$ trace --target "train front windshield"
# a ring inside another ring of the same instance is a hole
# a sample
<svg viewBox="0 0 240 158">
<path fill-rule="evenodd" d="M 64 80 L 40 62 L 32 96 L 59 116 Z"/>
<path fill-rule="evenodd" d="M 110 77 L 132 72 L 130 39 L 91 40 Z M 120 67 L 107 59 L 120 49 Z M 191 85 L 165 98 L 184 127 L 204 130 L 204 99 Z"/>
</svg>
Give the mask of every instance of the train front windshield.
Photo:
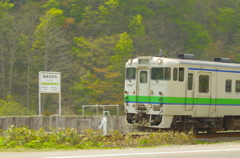
<svg viewBox="0 0 240 158">
<path fill-rule="evenodd" d="M 131 80 L 131 79 L 135 79 L 136 77 L 136 68 L 127 68 L 126 73 L 126 79 Z"/>
<path fill-rule="evenodd" d="M 151 79 L 154 80 L 170 80 L 171 76 L 171 68 L 167 67 L 162 67 L 160 68 L 152 68 L 151 71 Z"/>
</svg>

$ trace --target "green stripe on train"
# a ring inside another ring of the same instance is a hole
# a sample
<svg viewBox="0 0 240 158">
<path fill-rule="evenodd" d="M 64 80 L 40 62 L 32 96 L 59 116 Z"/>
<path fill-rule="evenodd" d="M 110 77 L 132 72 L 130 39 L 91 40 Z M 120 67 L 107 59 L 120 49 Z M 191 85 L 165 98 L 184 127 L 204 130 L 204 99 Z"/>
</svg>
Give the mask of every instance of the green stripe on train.
<svg viewBox="0 0 240 158">
<path fill-rule="evenodd" d="M 135 102 L 144 102 L 161 103 L 167 103 L 171 104 L 175 103 L 179 104 L 188 103 L 207 104 L 211 103 L 212 104 L 240 104 L 240 99 L 230 99 L 218 98 L 214 99 L 208 98 L 194 98 L 176 97 L 167 97 L 149 96 L 129 96 L 131 95 L 127 96 L 125 94 L 124 101 Z"/>
</svg>

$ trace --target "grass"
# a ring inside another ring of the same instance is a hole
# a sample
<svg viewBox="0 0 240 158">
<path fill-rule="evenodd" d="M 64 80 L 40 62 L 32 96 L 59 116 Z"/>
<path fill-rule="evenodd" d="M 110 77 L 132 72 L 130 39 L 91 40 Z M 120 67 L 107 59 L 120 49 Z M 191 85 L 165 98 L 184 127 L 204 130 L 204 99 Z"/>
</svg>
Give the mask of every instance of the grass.
<svg viewBox="0 0 240 158">
<path fill-rule="evenodd" d="M 50 131 L 46 131 L 42 129 L 36 131 L 27 127 L 20 127 L 16 128 L 12 126 L 5 130 L 0 131 L 0 152 L 9 152 L 44 151 L 66 150 L 89 149 L 98 149 L 127 148 L 142 147 L 140 148 L 148 147 L 152 147 L 168 145 L 207 144 L 209 143 L 200 140 L 196 140 L 194 136 L 190 134 L 180 133 L 165 132 L 161 133 L 150 133 L 137 138 L 133 138 L 131 133 L 124 136 L 118 133 L 118 131 L 113 131 L 109 134 L 112 136 L 108 137 L 102 136 L 102 131 L 95 131 L 92 129 L 86 129 L 80 132 L 81 134 L 75 129 L 68 128 L 64 129 L 51 129 Z"/>
</svg>

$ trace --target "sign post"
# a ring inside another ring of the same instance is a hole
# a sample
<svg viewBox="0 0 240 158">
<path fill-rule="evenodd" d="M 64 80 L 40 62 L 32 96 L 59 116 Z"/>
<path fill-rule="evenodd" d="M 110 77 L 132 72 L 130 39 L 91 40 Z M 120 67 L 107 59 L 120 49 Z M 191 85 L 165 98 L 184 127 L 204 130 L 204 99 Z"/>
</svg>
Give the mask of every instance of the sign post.
<svg viewBox="0 0 240 158">
<path fill-rule="evenodd" d="M 61 115 L 61 76 L 60 72 L 41 71 L 40 71 L 39 74 L 39 115 L 41 115 L 41 93 L 59 93 L 59 115 Z"/>
</svg>

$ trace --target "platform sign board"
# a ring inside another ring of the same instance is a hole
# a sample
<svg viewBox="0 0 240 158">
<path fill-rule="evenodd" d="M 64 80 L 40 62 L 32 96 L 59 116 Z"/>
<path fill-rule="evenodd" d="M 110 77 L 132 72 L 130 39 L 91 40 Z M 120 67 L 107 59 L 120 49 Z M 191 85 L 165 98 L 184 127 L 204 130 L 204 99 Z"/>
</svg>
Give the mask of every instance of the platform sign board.
<svg viewBox="0 0 240 158">
<path fill-rule="evenodd" d="M 61 91 L 61 81 L 60 83 L 61 79 L 60 72 L 48 72 L 40 71 L 39 74 L 39 89 L 40 93 L 60 93 Z"/>
<path fill-rule="evenodd" d="M 60 72 L 42 71 L 40 71 L 39 74 L 39 115 L 41 115 L 41 93 L 59 93 L 59 115 L 61 115 L 61 76 Z"/>
</svg>

